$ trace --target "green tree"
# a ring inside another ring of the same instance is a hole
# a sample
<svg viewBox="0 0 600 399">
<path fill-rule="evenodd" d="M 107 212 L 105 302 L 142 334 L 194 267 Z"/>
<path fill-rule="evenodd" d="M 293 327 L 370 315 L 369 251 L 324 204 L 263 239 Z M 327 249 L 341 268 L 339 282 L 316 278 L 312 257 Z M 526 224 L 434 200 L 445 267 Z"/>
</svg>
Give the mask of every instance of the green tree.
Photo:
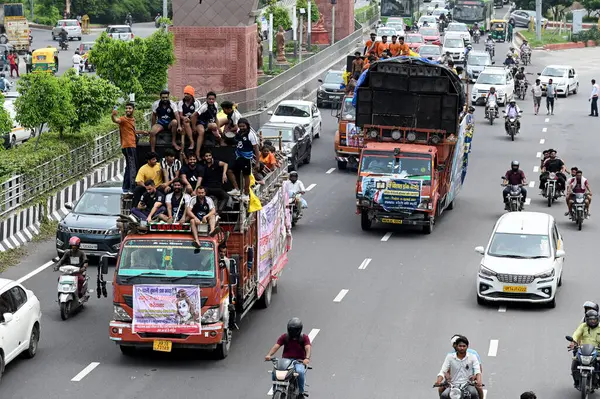
<svg viewBox="0 0 600 399">
<path fill-rule="evenodd" d="M 69 69 L 60 79 L 62 80 L 61 84 L 68 88 L 71 94 L 72 102 L 76 114 L 70 125 L 71 129 L 78 132 L 83 124 L 95 124 L 100 122 L 101 118 L 107 114 L 115 104 L 119 96 L 120 92 L 118 88 L 107 80 L 95 76 L 85 75 L 77 75 L 73 69 Z"/>
<path fill-rule="evenodd" d="M 287 9 L 277 5 L 273 4 L 266 8 L 265 14 L 268 21 L 269 14 L 273 13 L 273 41 L 275 44 L 275 36 L 278 31 L 280 25 L 284 30 L 288 30 L 292 28 L 292 23 L 290 15 Z"/>
<path fill-rule="evenodd" d="M 5 100 L 4 96 L 0 95 L 0 137 L 7 133 L 11 132 L 13 126 L 13 122 L 11 117 L 4 107 Z"/>
<path fill-rule="evenodd" d="M 146 94 L 154 94 L 158 93 L 166 87 L 168 76 L 168 68 L 175 63 L 173 34 L 164 29 L 160 29 L 151 35 L 143 40 L 145 45 L 144 52 L 144 57 L 140 67 L 141 73 L 139 80 Z"/>
<path fill-rule="evenodd" d="M 600 0 L 581 0 L 580 2 L 582 6 L 586 9 L 588 18 L 589 17 L 591 17 L 591 13 L 595 11 L 600 9 Z"/>
<path fill-rule="evenodd" d="M 316 3 L 315 0 L 311 0 L 311 22 L 313 22 L 314 23 L 318 21 L 320 16 L 320 12 Z M 306 9 L 306 13 L 308 13 L 308 1 L 306 0 L 297 0 L 296 3 L 297 13 L 302 8 Z"/>
</svg>

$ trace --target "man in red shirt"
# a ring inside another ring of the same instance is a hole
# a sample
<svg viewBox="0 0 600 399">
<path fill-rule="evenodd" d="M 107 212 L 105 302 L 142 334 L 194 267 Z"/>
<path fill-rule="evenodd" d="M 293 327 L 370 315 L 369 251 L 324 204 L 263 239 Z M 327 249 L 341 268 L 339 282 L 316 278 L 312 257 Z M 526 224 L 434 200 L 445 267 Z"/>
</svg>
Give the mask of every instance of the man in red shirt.
<svg viewBox="0 0 600 399">
<path fill-rule="evenodd" d="M 519 161 L 512 161 L 511 165 L 511 169 L 506 172 L 504 179 L 504 183 L 510 185 L 521 185 L 521 193 L 522 197 L 520 207 L 521 211 L 527 195 L 527 191 L 524 187 L 526 184 L 526 177 L 523 171 L 519 167 Z M 503 198 L 505 205 L 505 209 L 508 210 L 508 201 L 507 197 L 510 192 L 510 188 L 508 185 L 503 191 Z"/>
<path fill-rule="evenodd" d="M 311 352 L 311 346 L 310 339 L 306 334 L 302 334 L 303 325 L 301 320 L 295 317 L 289 320 L 287 327 L 287 333 L 280 336 L 276 343 L 265 357 L 265 361 L 269 361 L 274 354 L 283 346 L 283 358 L 296 360 L 295 366 L 295 370 L 298 375 L 298 385 L 300 393 L 304 395 L 305 372 L 310 360 Z"/>
<path fill-rule="evenodd" d="M 572 208 L 575 198 L 575 194 L 587 194 L 585 197 L 585 202 L 586 218 L 590 216 L 589 207 L 590 206 L 592 193 L 587 179 L 583 176 L 581 170 L 577 169 L 575 176 L 570 178 L 567 182 L 567 199 L 568 211 L 564 216 L 570 216 Z"/>
<path fill-rule="evenodd" d="M 10 73 L 11 79 L 13 76 L 13 70 L 16 71 L 16 76 L 19 77 L 18 63 L 19 59 L 18 60 L 18 55 L 13 51 L 8 55 L 8 59 L 10 64 Z"/>
</svg>

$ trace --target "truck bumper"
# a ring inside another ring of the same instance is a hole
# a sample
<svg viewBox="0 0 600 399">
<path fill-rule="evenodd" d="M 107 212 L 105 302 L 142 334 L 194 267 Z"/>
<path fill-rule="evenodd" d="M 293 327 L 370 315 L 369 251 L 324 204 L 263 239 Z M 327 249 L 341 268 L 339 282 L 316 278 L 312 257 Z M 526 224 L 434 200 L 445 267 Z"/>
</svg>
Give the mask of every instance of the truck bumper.
<svg viewBox="0 0 600 399">
<path fill-rule="evenodd" d="M 433 216 L 433 212 L 428 212 L 421 210 L 417 210 L 410 214 L 406 213 L 396 213 L 374 210 L 372 208 L 359 205 L 361 200 L 357 200 L 357 214 L 361 214 L 364 210 L 368 212 L 372 215 L 372 220 L 380 223 L 389 224 L 415 226 L 425 226 L 431 224 L 431 217 Z"/>
<path fill-rule="evenodd" d="M 131 330 L 131 323 L 114 321 L 111 321 L 109 325 L 109 333 L 110 339 L 118 345 L 146 348 L 152 348 L 155 341 L 170 341 L 173 348 L 189 348 L 207 350 L 215 349 L 217 345 L 222 342 L 224 331 L 224 326 L 222 322 L 202 326 L 201 334 L 196 335 L 174 334 L 165 334 L 133 333 Z"/>
</svg>

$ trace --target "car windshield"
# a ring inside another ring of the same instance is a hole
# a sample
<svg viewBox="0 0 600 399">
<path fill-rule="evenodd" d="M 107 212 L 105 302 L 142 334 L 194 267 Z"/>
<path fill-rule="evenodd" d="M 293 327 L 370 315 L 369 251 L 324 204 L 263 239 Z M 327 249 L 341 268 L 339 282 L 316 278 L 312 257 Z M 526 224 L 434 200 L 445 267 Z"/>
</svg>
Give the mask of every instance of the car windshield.
<svg viewBox="0 0 600 399">
<path fill-rule="evenodd" d="M 464 41 L 461 39 L 446 39 L 444 43 L 444 47 L 451 48 L 460 48 L 464 47 Z"/>
<path fill-rule="evenodd" d="M 566 72 L 566 68 L 546 67 L 542 73 L 543 76 L 558 77 L 562 77 L 564 76 Z"/>
<path fill-rule="evenodd" d="M 443 9 L 438 8 L 433 10 L 432 15 L 437 16 L 443 14 L 447 14 L 448 10 L 444 9 Z"/>
<path fill-rule="evenodd" d="M 399 157 L 394 157 L 393 155 L 373 154 L 366 153 L 361 160 L 361 172 L 371 174 L 398 174 L 400 178 L 409 178 L 429 181 L 431 178 L 431 159 L 410 157 L 403 157 L 401 153 Z"/>
<path fill-rule="evenodd" d="M 476 82 L 477 84 L 498 85 L 504 85 L 506 84 L 505 75 L 501 74 L 489 74 L 481 73 Z"/>
<path fill-rule="evenodd" d="M 489 65 L 491 64 L 490 57 L 487 55 L 477 55 L 469 54 L 468 61 L 468 65 L 483 66 Z"/>
<path fill-rule="evenodd" d="M 215 252 L 213 243 L 202 241 L 199 250 L 194 247 L 191 240 L 173 240 L 150 239 L 148 240 L 132 240 L 125 243 L 121 252 L 117 275 L 126 277 L 147 276 L 173 278 L 183 277 L 215 279 Z"/>
<path fill-rule="evenodd" d="M 498 257 L 531 258 L 546 258 L 550 257 L 550 252 L 549 237 L 546 235 L 496 233 L 493 238 L 488 251 L 489 255 Z"/>
<path fill-rule="evenodd" d="M 305 118 L 310 116 L 310 107 L 306 105 L 279 105 L 273 114 L 277 116 L 302 117 Z"/>
<path fill-rule="evenodd" d="M 111 33 L 131 33 L 131 28 L 127 27 L 112 27 L 110 30 Z"/>
<path fill-rule="evenodd" d="M 281 131 L 282 137 L 282 141 L 289 142 L 294 141 L 293 135 L 293 131 L 291 128 L 283 127 L 280 128 L 271 126 L 265 126 L 260 129 L 260 131 L 263 137 L 278 137 Z"/>
<path fill-rule="evenodd" d="M 436 29 L 432 28 L 420 28 L 419 31 L 420 34 L 424 36 L 439 36 L 439 32 Z"/>
<path fill-rule="evenodd" d="M 466 25 L 462 24 L 450 24 L 447 29 L 448 31 L 461 32 L 468 32 L 468 29 Z"/>
<path fill-rule="evenodd" d="M 93 44 L 82 44 L 82 50 L 86 51 L 90 50 L 93 46 Z"/>
<path fill-rule="evenodd" d="M 396 32 L 402 31 L 404 30 L 404 26 L 403 23 L 399 22 L 394 22 L 386 24 L 386 27 L 396 30 Z"/>
<path fill-rule="evenodd" d="M 342 84 L 343 82 L 343 76 L 342 72 L 328 72 L 324 80 L 324 83 L 329 84 Z"/>
<path fill-rule="evenodd" d="M 342 113 L 341 115 L 343 120 L 351 121 L 355 120 L 356 114 L 356 110 L 353 104 L 352 103 L 352 98 L 346 98 L 344 101 L 343 106 Z"/>
<path fill-rule="evenodd" d="M 383 27 L 385 28 L 379 28 L 377 31 L 377 36 L 381 37 L 383 36 L 387 36 L 391 37 L 392 35 L 396 35 L 396 30 L 392 28 L 387 28 Z"/>
<path fill-rule="evenodd" d="M 411 17 L 412 4 L 415 4 L 409 0 L 382 0 L 380 4 L 381 4 L 381 16 L 388 16 L 397 18 L 399 16 Z"/>
<path fill-rule="evenodd" d="M 406 38 L 406 42 L 409 43 L 423 43 L 423 37 L 420 35 L 408 35 Z"/>
<path fill-rule="evenodd" d="M 475 22 L 485 20 L 484 16 L 485 10 L 483 3 L 478 4 L 462 4 L 458 3 L 454 8 L 453 17 L 458 20 L 465 21 L 473 21 Z M 465 31 L 469 30 L 463 25 Z M 469 1 L 469 3 L 473 3 L 475 2 Z"/>
<path fill-rule="evenodd" d="M 87 191 L 84 194 L 78 202 L 73 211 L 75 213 L 85 215 L 114 216 L 118 216 L 120 213 L 120 194 L 116 193 L 107 193 Z"/>
<path fill-rule="evenodd" d="M 439 46 L 424 46 L 420 48 L 419 53 L 421 55 L 441 55 L 441 51 Z"/>
<path fill-rule="evenodd" d="M 426 22 L 429 24 L 434 24 L 438 21 L 437 20 L 434 16 L 424 16 L 419 19 L 419 22 L 424 23 L 422 22 Z"/>
</svg>

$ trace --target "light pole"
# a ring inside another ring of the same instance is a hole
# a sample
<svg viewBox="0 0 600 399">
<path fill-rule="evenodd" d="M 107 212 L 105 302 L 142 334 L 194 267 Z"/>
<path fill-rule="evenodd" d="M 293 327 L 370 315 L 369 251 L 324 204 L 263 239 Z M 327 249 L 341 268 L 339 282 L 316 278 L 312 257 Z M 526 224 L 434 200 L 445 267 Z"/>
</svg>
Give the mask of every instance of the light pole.
<svg viewBox="0 0 600 399">
<path fill-rule="evenodd" d="M 298 41 L 297 34 L 298 24 L 297 9 L 295 5 L 293 7 L 292 31 L 293 30 L 294 51 L 294 58 L 296 58 L 298 53 L 297 54 L 298 48 Z"/>
<path fill-rule="evenodd" d="M 302 62 L 302 49 L 303 29 L 303 15 L 304 15 L 306 11 L 303 7 L 300 10 L 300 25 L 299 44 L 299 51 L 298 58 L 299 62 Z"/>
<path fill-rule="evenodd" d="M 161 15 L 165 18 L 167 18 L 168 11 L 167 0 L 163 0 L 163 15 Z"/>
<path fill-rule="evenodd" d="M 536 0 L 536 40 L 541 41 L 541 33 L 542 5 L 542 0 Z"/>
<path fill-rule="evenodd" d="M 268 37 L 269 57 L 269 71 L 272 71 L 273 67 L 273 13 L 269 14 L 269 27 L 268 32 L 269 36 Z"/>
<path fill-rule="evenodd" d="M 31 9 L 30 11 L 31 15 L 30 19 L 31 17 L 31 22 L 33 22 L 34 18 L 34 5 L 33 0 L 31 0 Z"/>
<path fill-rule="evenodd" d="M 331 44 L 333 45 L 335 42 L 335 6 L 337 2 L 337 0 L 331 0 L 332 8 L 332 29 Z"/>
<path fill-rule="evenodd" d="M 307 42 L 306 47 L 307 45 L 307 51 L 309 51 L 312 42 L 311 39 L 312 28 L 311 27 L 312 23 L 311 19 L 311 6 L 312 0 L 308 0 L 307 25 Z"/>
</svg>

